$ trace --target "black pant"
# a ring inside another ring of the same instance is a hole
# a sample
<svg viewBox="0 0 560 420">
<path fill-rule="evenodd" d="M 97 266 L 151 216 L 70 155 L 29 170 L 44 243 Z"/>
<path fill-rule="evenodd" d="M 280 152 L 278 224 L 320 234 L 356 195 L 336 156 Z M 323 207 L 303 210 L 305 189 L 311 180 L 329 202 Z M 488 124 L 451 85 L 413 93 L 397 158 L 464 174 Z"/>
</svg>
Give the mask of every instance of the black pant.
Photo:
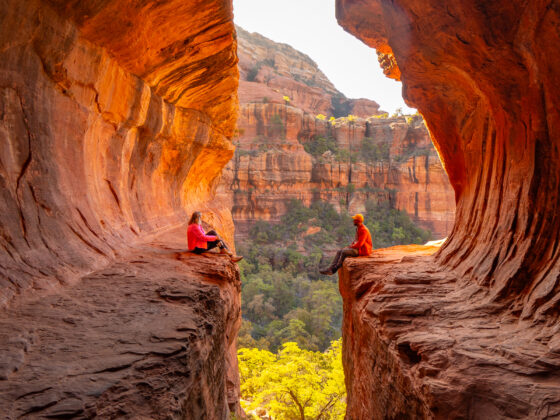
<svg viewBox="0 0 560 420">
<path fill-rule="evenodd" d="M 203 253 L 217 247 L 221 249 L 228 249 L 227 245 L 222 241 L 222 240 L 218 239 L 216 240 L 207 242 L 207 248 L 205 249 L 203 248 L 195 247 L 193 251 L 192 252 L 199 254 Z M 216 232 L 213 230 L 210 231 L 206 233 L 206 235 L 211 236 L 218 236 Z"/>
<path fill-rule="evenodd" d="M 344 261 L 347 257 L 355 257 L 359 256 L 359 252 L 356 248 L 345 247 L 347 248 L 340 249 L 335 256 L 331 264 L 330 268 L 334 274 L 342 265 Z"/>
</svg>

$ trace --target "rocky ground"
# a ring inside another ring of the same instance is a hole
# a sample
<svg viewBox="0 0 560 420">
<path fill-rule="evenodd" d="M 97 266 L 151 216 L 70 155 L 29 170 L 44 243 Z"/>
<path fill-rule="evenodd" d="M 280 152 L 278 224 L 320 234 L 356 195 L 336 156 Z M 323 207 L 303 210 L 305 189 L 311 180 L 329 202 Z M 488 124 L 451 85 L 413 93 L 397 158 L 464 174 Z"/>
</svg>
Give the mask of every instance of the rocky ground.
<svg viewBox="0 0 560 420">
<path fill-rule="evenodd" d="M 237 362 L 235 345 L 240 319 L 240 283 L 238 269 L 226 256 L 216 255 L 201 256 L 184 252 L 184 237 L 177 235 L 174 242 L 167 233 L 166 237 L 159 236 L 137 247 L 138 252 L 84 276 L 73 285 L 55 293 L 36 295 L 14 302 L 0 312 L 0 405 L 3 419 L 30 418 L 93 418 L 163 419 L 174 418 L 201 419 L 223 419 L 238 406 Z"/>
<path fill-rule="evenodd" d="M 560 417 L 560 337 L 557 326 L 543 324 L 534 329 L 529 321 L 520 321 L 516 316 L 503 312 L 499 305 L 482 300 L 478 287 L 467 282 L 455 273 L 441 268 L 431 255 L 438 247 L 404 246 L 375 251 L 370 258 L 348 259 L 340 275 L 340 290 L 344 300 L 343 351 L 348 397 L 347 418 L 352 419 L 372 418 L 495 419 L 552 419 Z"/>
</svg>

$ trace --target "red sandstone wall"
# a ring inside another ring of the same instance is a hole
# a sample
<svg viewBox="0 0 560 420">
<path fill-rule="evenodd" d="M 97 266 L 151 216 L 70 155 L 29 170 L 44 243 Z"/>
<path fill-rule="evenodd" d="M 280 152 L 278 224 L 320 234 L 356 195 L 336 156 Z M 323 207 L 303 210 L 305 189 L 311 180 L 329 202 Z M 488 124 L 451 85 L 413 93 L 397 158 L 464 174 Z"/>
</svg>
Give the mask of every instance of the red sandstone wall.
<svg viewBox="0 0 560 420">
<path fill-rule="evenodd" d="M 557 385 L 559 361 L 557 339 L 560 293 L 559 259 L 560 221 L 559 204 L 560 112 L 560 59 L 558 55 L 560 8 L 553 0 L 472 2 L 397 0 L 337 0 L 337 18 L 343 27 L 377 50 L 386 75 L 403 81 L 403 97 L 423 114 L 457 196 L 457 212 L 453 233 L 435 257 L 399 256 L 379 269 L 364 263 L 349 264 L 340 281 L 345 297 L 345 365 L 349 395 L 348 417 L 414 415 L 426 418 L 554 418 L 559 414 L 560 392 Z M 368 363 L 356 362 L 364 352 L 387 358 L 389 363 L 379 368 L 380 376 L 371 373 Z"/>
<path fill-rule="evenodd" d="M 147 233 L 181 223 L 194 208 L 207 212 L 206 218 L 228 237 L 232 237 L 233 225 L 229 209 L 222 203 L 211 201 L 216 178 L 234 153 L 230 140 L 236 117 L 237 58 L 231 7 L 216 1 L 201 6 L 201 2 L 171 2 L 161 7 L 114 1 L 69 3 L 52 1 L 51 5 L 31 0 L 3 2 L 0 8 L 0 133 L 2 138 L 1 163 L 1 248 L 0 302 L 5 303 L 14 295 L 32 287 L 45 287 L 68 282 L 79 273 L 103 264 L 119 254 L 119 248 Z"/>
<path fill-rule="evenodd" d="M 232 137 L 237 116 L 237 71 L 236 40 L 231 1 L 131 1 L 125 0 L 69 1 L 9 0 L 0 2 L 0 308 L 0 412 L 10 418 L 30 417 L 225 418 L 231 410 L 239 413 L 239 385 L 235 341 L 240 322 L 240 292 L 237 266 L 225 260 L 211 262 L 175 252 L 186 249 L 185 223 L 192 210 L 204 211 L 203 218 L 231 240 L 234 228 L 228 203 L 213 199 L 219 174 L 233 155 Z"/>
<path fill-rule="evenodd" d="M 471 280 L 487 287 L 494 300 L 512 300 L 525 317 L 539 317 L 545 313 L 553 313 L 558 299 L 558 242 L 560 238 L 559 188 L 560 178 L 556 162 L 560 159 L 559 102 L 560 59 L 555 52 L 560 36 L 557 30 L 559 11 L 555 1 L 471 3 L 467 5 L 458 0 L 445 3 L 402 0 L 395 3 L 373 0 L 364 1 L 338 0 L 337 16 L 342 25 L 378 51 L 391 54 L 402 73 L 403 93 L 408 102 L 418 108 L 425 118 L 457 196 L 457 212 L 455 230 L 437 258 L 441 264 L 458 270 Z"/>
<path fill-rule="evenodd" d="M 435 238 L 445 238 L 452 229 L 455 208 L 454 194 L 422 120 L 399 117 L 384 119 L 371 118 L 367 120 L 359 118 L 351 125 L 346 121 L 339 120 L 334 124 L 320 120 L 296 107 L 277 104 L 250 103 L 241 105 L 238 123 L 239 134 L 235 158 L 226 166 L 220 195 L 232 199 L 232 211 L 236 226 L 236 237 L 243 239 L 256 220 L 279 221 L 290 199 L 299 199 L 307 205 L 318 199 L 332 203 L 336 208 L 363 213 L 367 200 L 390 201 L 398 209 L 406 211 L 415 222 L 432 231 Z M 351 163 L 347 160 L 338 161 L 333 154 L 315 158 L 306 152 L 303 145 L 314 136 L 333 136 L 341 149 L 358 153 L 365 135 L 390 146 L 390 157 L 386 160 Z M 283 123 L 281 130 L 273 121 L 280 117 Z M 353 183 L 355 191 L 349 195 L 346 188 Z"/>
</svg>

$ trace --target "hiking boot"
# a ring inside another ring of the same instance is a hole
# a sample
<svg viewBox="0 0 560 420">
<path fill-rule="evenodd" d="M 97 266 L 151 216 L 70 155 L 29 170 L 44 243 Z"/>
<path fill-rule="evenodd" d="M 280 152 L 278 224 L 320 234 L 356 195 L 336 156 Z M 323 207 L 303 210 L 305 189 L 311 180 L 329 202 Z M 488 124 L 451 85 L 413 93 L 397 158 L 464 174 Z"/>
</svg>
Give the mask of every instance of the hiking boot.
<svg viewBox="0 0 560 420">
<path fill-rule="evenodd" d="M 233 256 L 232 251 L 231 253 L 228 249 L 224 248 L 221 248 L 219 253 L 222 254 L 224 254 L 230 256 L 230 257 Z"/>
</svg>

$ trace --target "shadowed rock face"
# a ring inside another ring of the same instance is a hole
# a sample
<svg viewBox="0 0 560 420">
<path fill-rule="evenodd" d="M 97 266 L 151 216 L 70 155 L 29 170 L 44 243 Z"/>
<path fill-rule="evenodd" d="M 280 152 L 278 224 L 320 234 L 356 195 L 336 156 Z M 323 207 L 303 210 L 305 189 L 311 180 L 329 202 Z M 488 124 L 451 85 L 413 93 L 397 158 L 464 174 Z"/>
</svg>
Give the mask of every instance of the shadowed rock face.
<svg viewBox="0 0 560 420">
<path fill-rule="evenodd" d="M 233 225 L 228 205 L 212 198 L 220 171 L 233 155 L 231 140 L 237 115 L 237 60 L 231 1 L 60 1 L 10 0 L 0 3 L 0 306 L 4 307 L 0 345 L 2 351 L 1 412 L 15 417 L 27 413 L 57 415 L 111 413 L 124 416 L 141 415 L 140 400 L 128 401 L 118 413 L 115 396 L 144 387 L 127 381 L 128 374 L 138 378 L 147 373 L 148 388 L 160 389 L 161 400 L 180 398 L 175 405 L 155 404 L 142 415 L 156 417 L 176 413 L 188 416 L 187 393 L 204 405 L 215 397 L 219 400 L 208 418 L 218 418 L 238 405 L 235 339 L 239 318 L 239 293 L 236 267 L 223 263 L 214 266 L 211 259 L 197 269 L 196 260 L 170 263 L 162 253 L 186 249 L 185 220 L 194 209 L 204 211 L 204 218 L 227 238 L 233 238 Z M 161 354 L 154 344 L 155 358 L 190 360 L 183 370 L 165 366 L 150 373 L 137 365 L 145 359 L 141 348 L 160 341 L 170 343 Z M 98 372 L 108 372 L 93 392 L 89 386 L 76 385 L 67 377 Z M 197 330 L 191 335 L 180 331 L 179 312 L 164 320 L 175 305 L 188 321 L 188 312 L 198 312 L 191 319 Z M 158 293 L 162 288 L 193 291 L 179 303 Z M 121 356 L 135 361 L 117 369 L 103 360 Z M 180 377 L 196 374 L 205 385 L 197 391 Z M 207 292 L 220 299 L 200 309 L 197 297 Z M 133 335 L 141 327 L 142 310 L 151 313 L 145 334 Z M 69 366 L 57 365 L 55 352 L 68 352 Z M 146 263 L 130 263 L 146 247 Z M 65 319 L 76 319 L 77 332 L 61 323 Z M 162 338 L 158 334 L 158 325 L 174 333 Z M 164 376 L 171 381 L 160 388 L 157 382 Z M 100 311 L 99 325 L 89 318 Z M 208 330 L 197 331 L 207 317 Z M 48 399 L 40 390 L 52 386 Z M 156 243 L 166 231 L 175 233 Z M 213 355 L 196 356 L 206 348 Z M 23 397 L 28 386 L 34 398 Z M 224 304 L 224 290 L 231 296 Z M 139 374 L 126 370 L 133 365 Z"/>
<path fill-rule="evenodd" d="M 518 417 L 551 418 L 560 414 L 558 323 L 560 293 L 559 258 L 559 145 L 560 60 L 558 53 L 560 10 L 557 1 L 470 2 L 347 0 L 337 0 L 337 17 L 342 26 L 378 51 L 385 74 L 403 81 L 403 93 L 410 105 L 417 107 L 424 117 L 456 193 L 457 209 L 453 233 L 436 256 L 419 258 L 400 271 L 401 281 L 390 270 L 345 302 L 348 317 L 345 328 L 350 417 L 361 418 L 364 398 L 373 398 L 377 416 L 407 412 L 406 404 L 395 395 L 408 395 L 423 417 L 458 418 L 503 418 Z M 359 340 L 372 351 L 387 354 L 397 376 L 386 400 L 377 399 L 375 389 L 382 380 L 388 381 L 386 367 L 380 369 L 382 377 L 354 366 L 350 359 L 358 359 Z M 418 313 L 405 300 L 423 293 L 430 297 L 424 312 Z M 350 271 L 342 276 L 351 285 L 362 281 L 367 271 Z M 421 286 L 443 281 L 436 273 L 445 273 L 445 288 Z M 446 327 L 456 322 L 460 327 L 450 334 Z M 358 308 L 368 304 L 370 309 L 361 315 Z M 382 310 L 385 302 L 391 302 L 392 311 Z"/>
</svg>

